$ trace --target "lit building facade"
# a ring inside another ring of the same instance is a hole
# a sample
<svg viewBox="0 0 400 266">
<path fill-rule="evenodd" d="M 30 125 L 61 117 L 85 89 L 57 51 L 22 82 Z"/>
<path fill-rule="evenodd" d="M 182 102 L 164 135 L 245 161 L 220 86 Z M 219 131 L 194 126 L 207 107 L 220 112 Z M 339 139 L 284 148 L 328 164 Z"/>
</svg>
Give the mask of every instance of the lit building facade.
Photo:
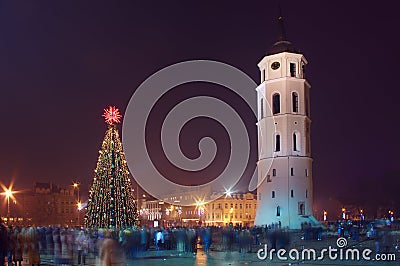
<svg viewBox="0 0 400 266">
<path fill-rule="evenodd" d="M 146 225 L 153 225 L 155 220 L 159 221 L 164 227 L 183 226 L 193 226 L 204 225 L 225 226 L 230 224 L 234 225 L 249 226 L 253 226 L 256 213 L 257 205 L 256 195 L 251 193 L 237 194 L 229 194 L 208 202 L 198 201 L 196 205 L 192 206 L 180 206 L 178 198 L 182 197 L 170 196 L 176 201 L 176 205 L 157 200 L 150 200 L 144 199 L 141 201 L 140 216 L 141 224 Z"/>
<path fill-rule="evenodd" d="M 257 202 L 256 195 L 249 193 L 244 194 L 233 194 L 224 196 L 204 205 L 204 222 L 209 225 L 225 226 L 230 224 L 234 225 L 249 226 L 253 226 L 256 213 L 257 206 Z"/>
<path fill-rule="evenodd" d="M 62 188 L 51 183 L 41 183 L 35 182 L 32 190 L 26 191 L 21 191 L 15 195 L 15 201 L 10 212 L 10 224 L 26 226 L 32 225 L 41 226 L 55 225 L 68 226 L 77 226 L 83 220 L 84 214 L 84 210 L 79 211 L 77 206 L 78 200 L 77 190 L 72 188 Z"/>
</svg>

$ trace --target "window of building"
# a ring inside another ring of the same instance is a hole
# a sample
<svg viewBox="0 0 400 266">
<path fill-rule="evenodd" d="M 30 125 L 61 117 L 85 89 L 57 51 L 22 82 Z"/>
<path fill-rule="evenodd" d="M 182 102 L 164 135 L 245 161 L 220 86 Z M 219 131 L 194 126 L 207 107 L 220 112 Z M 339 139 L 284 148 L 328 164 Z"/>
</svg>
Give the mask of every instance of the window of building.
<svg viewBox="0 0 400 266">
<path fill-rule="evenodd" d="M 226 213 L 225 215 L 225 219 L 229 218 L 228 217 Z"/>
<path fill-rule="evenodd" d="M 238 208 L 238 204 L 236 202 L 235 207 L 236 210 Z"/>
<path fill-rule="evenodd" d="M 262 97 L 260 100 L 260 117 L 263 118 L 264 118 L 264 100 Z"/>
<path fill-rule="evenodd" d="M 231 202 L 230 207 L 233 208 L 233 203 L 232 204 Z"/>
<path fill-rule="evenodd" d="M 294 196 L 294 192 L 295 191 L 291 190 L 291 195 L 292 199 Z"/>
<path fill-rule="evenodd" d="M 290 171 L 291 172 L 291 176 L 294 176 L 294 168 L 292 167 Z"/>
<path fill-rule="evenodd" d="M 273 96 L 273 114 L 276 114 L 280 113 L 280 95 L 279 93 L 275 93 Z"/>
<path fill-rule="evenodd" d="M 242 209 L 242 204 L 238 205 L 240 206 L 240 209 Z"/>
<path fill-rule="evenodd" d="M 276 173 L 276 169 L 273 169 L 273 176 L 276 176 L 277 172 Z"/>
<path fill-rule="evenodd" d="M 262 74 L 262 80 L 265 81 L 266 79 L 266 71 L 267 70 L 263 69 Z"/>
<path fill-rule="evenodd" d="M 298 111 L 298 96 L 297 92 L 293 92 L 292 95 L 292 108 L 293 112 L 297 113 Z"/>
<path fill-rule="evenodd" d="M 228 203 L 225 203 L 225 209 L 228 209 Z"/>
<path fill-rule="evenodd" d="M 290 76 L 292 77 L 296 77 L 296 63 L 290 63 Z"/>
<path fill-rule="evenodd" d="M 306 167 L 305 172 L 306 177 L 308 177 L 308 169 Z"/>
<path fill-rule="evenodd" d="M 275 191 L 272 191 L 272 198 L 275 198 Z"/>
<path fill-rule="evenodd" d="M 281 211 L 280 206 L 277 206 L 276 211 L 276 216 L 280 216 L 281 215 Z"/>
<path fill-rule="evenodd" d="M 304 202 L 299 202 L 298 205 L 298 214 L 300 215 L 304 215 L 305 213 L 305 206 Z"/>
<path fill-rule="evenodd" d="M 280 135 L 278 134 L 276 134 L 275 139 L 275 152 L 279 152 L 280 150 Z"/>
<path fill-rule="evenodd" d="M 299 135 L 299 133 L 298 132 L 294 132 L 293 135 L 293 151 L 300 151 Z"/>
<path fill-rule="evenodd" d="M 308 190 L 306 190 L 306 198 L 308 198 Z"/>
</svg>

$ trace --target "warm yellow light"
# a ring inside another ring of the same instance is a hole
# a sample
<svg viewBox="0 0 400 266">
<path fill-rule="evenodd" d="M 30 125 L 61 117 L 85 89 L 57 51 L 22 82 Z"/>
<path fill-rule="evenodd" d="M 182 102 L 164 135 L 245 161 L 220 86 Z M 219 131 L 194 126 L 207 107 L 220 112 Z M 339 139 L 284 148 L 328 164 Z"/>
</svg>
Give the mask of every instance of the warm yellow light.
<svg viewBox="0 0 400 266">
<path fill-rule="evenodd" d="M 11 197 L 13 193 L 10 189 L 6 189 L 5 192 L 6 197 Z"/>
<path fill-rule="evenodd" d="M 73 187 L 76 188 L 78 188 L 79 184 L 77 183 L 73 183 Z"/>
<path fill-rule="evenodd" d="M 347 210 L 344 208 L 342 208 L 342 212 L 345 212 Z"/>
</svg>

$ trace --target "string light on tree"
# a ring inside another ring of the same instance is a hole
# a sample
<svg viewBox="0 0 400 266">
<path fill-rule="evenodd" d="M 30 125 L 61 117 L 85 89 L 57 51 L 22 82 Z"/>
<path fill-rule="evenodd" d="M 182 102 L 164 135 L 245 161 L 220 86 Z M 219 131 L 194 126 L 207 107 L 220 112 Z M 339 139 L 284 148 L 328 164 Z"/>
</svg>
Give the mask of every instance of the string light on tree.
<svg viewBox="0 0 400 266">
<path fill-rule="evenodd" d="M 136 224 L 137 218 L 137 211 L 133 194 L 133 190 L 129 175 L 129 171 L 126 162 L 125 157 L 116 124 L 120 123 L 122 116 L 117 108 L 110 106 L 104 110 L 103 116 L 108 126 L 105 136 L 100 149 L 92 185 L 89 191 L 89 197 L 85 219 L 86 226 L 92 228 L 123 228 L 130 227 Z"/>
</svg>

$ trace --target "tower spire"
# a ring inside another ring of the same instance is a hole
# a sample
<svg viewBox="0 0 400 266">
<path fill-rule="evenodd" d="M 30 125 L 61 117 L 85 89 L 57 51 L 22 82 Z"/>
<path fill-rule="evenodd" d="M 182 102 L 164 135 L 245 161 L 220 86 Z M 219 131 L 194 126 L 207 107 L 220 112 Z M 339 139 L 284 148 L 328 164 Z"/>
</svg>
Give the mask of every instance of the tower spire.
<svg viewBox="0 0 400 266">
<path fill-rule="evenodd" d="M 279 11 L 278 18 L 278 37 L 277 41 L 285 41 L 286 39 L 286 32 L 285 30 L 283 18 L 281 6 L 282 5 L 278 4 L 278 13 Z"/>
<path fill-rule="evenodd" d="M 287 52 L 298 53 L 298 51 L 296 50 L 291 42 L 287 40 L 286 36 L 286 32 L 282 13 L 281 5 L 279 3 L 278 8 L 278 36 L 277 40 L 267 53 L 267 55 L 275 54 L 283 52 Z"/>
</svg>

